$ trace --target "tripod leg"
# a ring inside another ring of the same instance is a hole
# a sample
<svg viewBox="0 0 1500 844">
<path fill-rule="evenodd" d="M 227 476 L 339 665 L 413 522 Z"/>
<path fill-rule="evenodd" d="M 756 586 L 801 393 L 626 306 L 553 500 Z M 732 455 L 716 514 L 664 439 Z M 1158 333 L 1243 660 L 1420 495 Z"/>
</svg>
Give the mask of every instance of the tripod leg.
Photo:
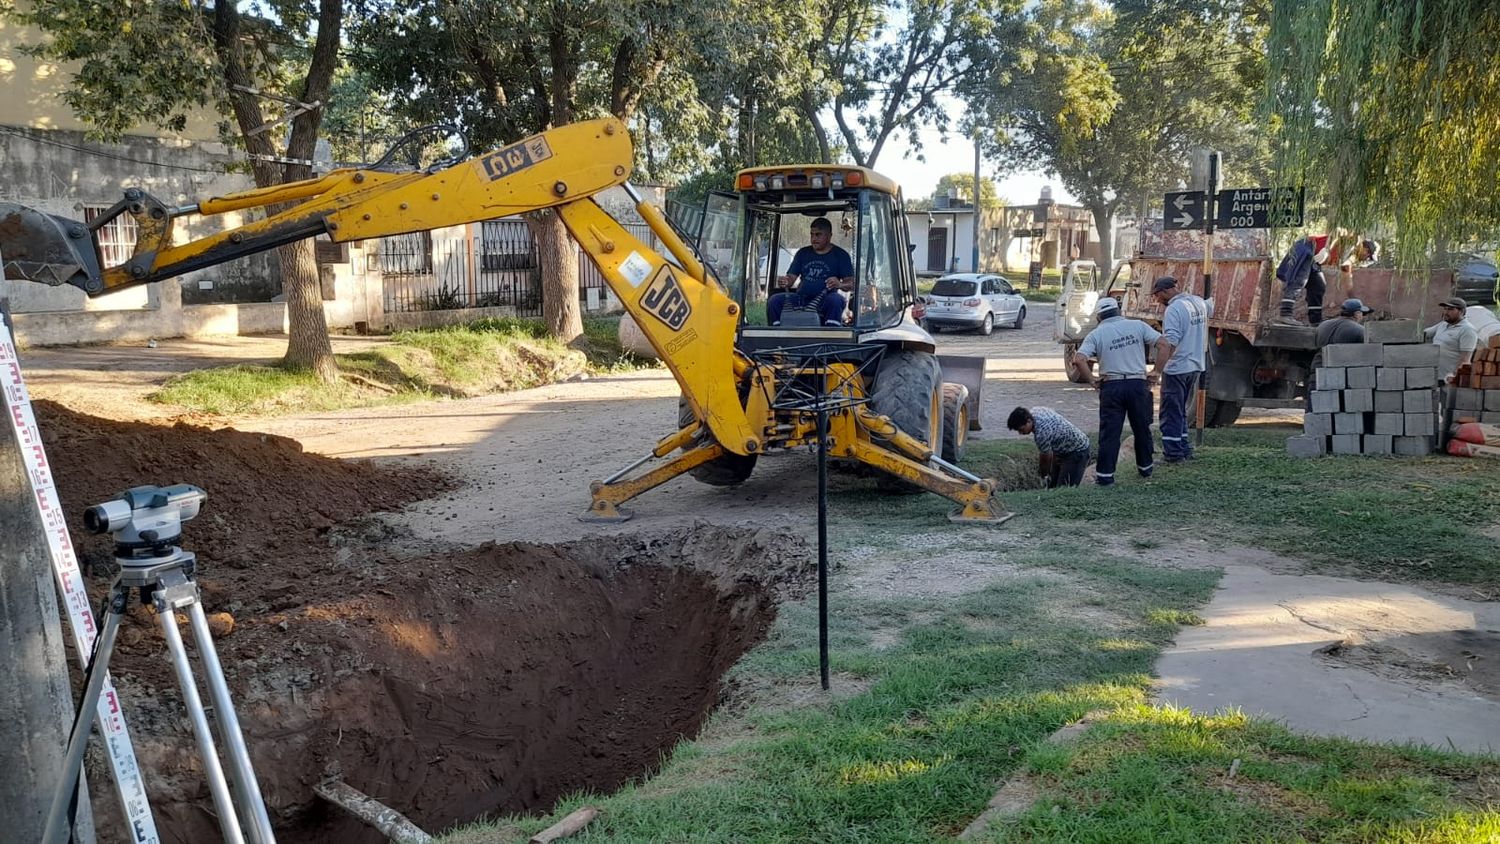
<svg viewBox="0 0 1500 844">
<path fill-rule="evenodd" d="M 214 704 L 216 718 L 220 725 L 229 765 L 240 804 L 246 814 L 252 841 L 256 844 L 274 844 L 275 838 L 230 695 L 211 636 L 201 602 L 195 601 L 186 608 L 204 669 L 205 681 Z"/>
<path fill-rule="evenodd" d="M 129 592 L 117 584 L 112 590 L 108 612 L 104 614 L 103 624 L 89 668 L 88 682 L 76 714 L 64 761 L 63 775 L 59 780 L 50 810 L 43 841 L 47 844 L 60 844 L 68 840 L 70 832 L 68 814 L 75 788 L 79 787 L 83 758 L 94 723 L 103 686 L 108 674 L 108 666 Z"/>
<path fill-rule="evenodd" d="M 225 840 L 231 844 L 244 844 L 244 839 L 201 700 L 182 639 L 177 628 L 175 609 L 169 607 L 157 613 L 173 662 L 183 696 L 183 701 L 197 739 L 200 758 Z"/>
</svg>

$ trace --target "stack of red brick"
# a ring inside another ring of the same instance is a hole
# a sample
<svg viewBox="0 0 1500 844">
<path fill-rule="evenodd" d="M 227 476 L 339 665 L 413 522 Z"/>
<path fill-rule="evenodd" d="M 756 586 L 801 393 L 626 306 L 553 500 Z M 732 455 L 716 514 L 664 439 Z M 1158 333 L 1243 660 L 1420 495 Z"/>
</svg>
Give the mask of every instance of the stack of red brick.
<svg viewBox="0 0 1500 844">
<path fill-rule="evenodd" d="M 1471 364 L 1461 367 L 1455 377 L 1456 386 L 1485 390 L 1500 390 L 1500 333 L 1488 338 L 1488 345 L 1476 350 Z"/>
</svg>

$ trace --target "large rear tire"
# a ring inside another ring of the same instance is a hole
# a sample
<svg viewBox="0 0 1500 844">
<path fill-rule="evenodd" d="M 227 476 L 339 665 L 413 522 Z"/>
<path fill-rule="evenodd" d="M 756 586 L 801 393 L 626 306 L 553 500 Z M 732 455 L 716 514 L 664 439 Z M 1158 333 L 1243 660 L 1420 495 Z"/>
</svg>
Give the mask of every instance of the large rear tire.
<svg viewBox="0 0 1500 844">
<path fill-rule="evenodd" d="M 943 395 L 940 364 L 934 354 L 919 351 L 891 349 L 882 358 L 871 397 L 870 407 L 873 412 L 890 418 L 900 430 L 940 452 L 944 438 Z M 894 492 L 920 492 L 920 488 L 883 473 L 878 481 L 881 489 Z"/>
<path fill-rule="evenodd" d="M 690 471 L 690 475 L 696 480 L 707 485 L 718 486 L 733 486 L 742 483 L 751 476 L 759 455 L 742 455 L 726 453 Z M 693 422 L 695 417 L 691 408 L 684 397 L 679 397 L 679 429 Z"/>
<path fill-rule="evenodd" d="M 941 456 L 943 460 L 956 465 L 962 461 L 966 449 L 969 424 L 969 410 L 967 404 L 968 388 L 962 384 L 946 383 L 942 385 L 943 391 L 943 432 Z"/>
</svg>

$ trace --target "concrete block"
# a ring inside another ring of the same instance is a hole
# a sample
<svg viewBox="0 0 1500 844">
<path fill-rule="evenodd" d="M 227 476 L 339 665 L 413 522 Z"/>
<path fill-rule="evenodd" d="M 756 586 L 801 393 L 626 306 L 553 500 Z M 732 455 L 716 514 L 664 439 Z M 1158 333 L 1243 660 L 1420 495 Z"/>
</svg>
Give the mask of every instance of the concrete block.
<svg viewBox="0 0 1500 844">
<path fill-rule="evenodd" d="M 1347 389 L 1342 392 L 1343 411 L 1350 413 L 1361 413 L 1374 411 L 1373 394 L 1373 389 Z"/>
<path fill-rule="evenodd" d="M 1500 390 L 1486 390 L 1484 394 L 1484 410 L 1491 411 L 1500 412 Z"/>
<path fill-rule="evenodd" d="M 1287 453 L 1292 458 L 1308 458 L 1321 456 L 1326 453 L 1326 438 L 1321 436 L 1314 436 L 1303 435 L 1288 438 L 1286 442 Z"/>
<path fill-rule="evenodd" d="M 1403 413 L 1431 413 L 1436 406 L 1434 390 L 1408 390 L 1403 392 Z"/>
<path fill-rule="evenodd" d="M 1454 389 L 1454 409 L 1461 411 L 1477 411 L 1482 409 L 1486 391 L 1470 388 L 1459 387 Z"/>
<path fill-rule="evenodd" d="M 1334 434 L 1361 434 L 1365 432 L 1364 413 L 1339 413 L 1333 415 Z"/>
<path fill-rule="evenodd" d="M 1368 389 L 1373 390 L 1376 386 L 1376 367 L 1370 366 L 1363 367 L 1350 367 L 1346 369 L 1346 389 Z"/>
<path fill-rule="evenodd" d="M 1405 375 L 1407 370 L 1403 368 L 1381 367 L 1376 372 L 1376 380 L 1375 389 L 1382 391 L 1400 391 L 1406 389 L 1406 382 Z"/>
<path fill-rule="evenodd" d="M 1342 390 L 1348 387 L 1346 377 L 1347 369 L 1343 367 L 1325 367 L 1317 368 L 1315 376 L 1315 383 L 1319 390 Z"/>
<path fill-rule="evenodd" d="M 1330 367 L 1371 366 L 1381 366 L 1383 362 L 1383 354 L 1384 346 L 1377 344 L 1346 343 L 1348 344 L 1333 344 L 1325 347 L 1323 351 L 1324 363 Z"/>
<path fill-rule="evenodd" d="M 1398 413 L 1377 413 L 1373 414 L 1374 420 L 1371 430 L 1374 434 L 1399 436 L 1405 433 L 1405 415 Z"/>
<path fill-rule="evenodd" d="M 1336 435 L 1330 437 L 1330 452 L 1336 454 L 1357 455 L 1361 453 L 1361 436 L 1357 434 Z"/>
<path fill-rule="evenodd" d="M 1384 366 L 1413 368 L 1418 367 L 1436 367 L 1438 362 L 1438 349 L 1436 345 L 1429 343 L 1425 344 L 1397 345 L 1384 345 Z"/>
<path fill-rule="evenodd" d="M 1374 412 L 1381 413 L 1397 413 L 1404 412 L 1404 397 L 1402 392 L 1390 391 L 1375 391 L 1374 396 Z"/>
<path fill-rule="evenodd" d="M 1399 319 L 1368 321 L 1364 325 L 1368 343 L 1380 344 L 1418 343 L 1422 341 L 1421 326 L 1415 319 Z"/>
<path fill-rule="evenodd" d="M 1417 389 L 1432 388 L 1437 385 L 1437 379 L 1436 366 L 1432 367 L 1416 367 L 1404 369 L 1406 384 L 1405 389 Z"/>
<path fill-rule="evenodd" d="M 1500 424 L 1500 411 L 1482 411 L 1480 414 L 1480 421 L 1489 424 Z"/>
<path fill-rule="evenodd" d="M 1318 389 L 1313 391 L 1311 395 L 1311 408 L 1314 413 L 1336 413 L 1342 410 L 1339 391 Z"/>
<path fill-rule="evenodd" d="M 1393 438 L 1393 454 L 1408 456 L 1419 456 L 1432 454 L 1435 447 L 1435 439 L 1430 436 L 1402 436 Z"/>
<path fill-rule="evenodd" d="M 1436 415 L 1431 412 L 1404 414 L 1404 436 L 1433 436 L 1436 431 Z"/>
<path fill-rule="evenodd" d="M 1334 433 L 1333 426 L 1333 413 L 1306 413 L 1303 420 L 1304 436 L 1312 436 L 1325 437 Z"/>
<path fill-rule="evenodd" d="M 1393 436 L 1389 435 L 1372 434 L 1363 437 L 1362 446 L 1362 453 L 1368 455 L 1391 455 L 1393 451 Z"/>
</svg>

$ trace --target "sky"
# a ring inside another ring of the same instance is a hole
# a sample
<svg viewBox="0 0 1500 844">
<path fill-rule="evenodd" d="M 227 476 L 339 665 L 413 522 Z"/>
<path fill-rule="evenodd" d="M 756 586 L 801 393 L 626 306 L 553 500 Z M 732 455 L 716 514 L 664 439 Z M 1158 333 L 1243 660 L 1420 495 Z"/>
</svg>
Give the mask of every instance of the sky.
<svg viewBox="0 0 1500 844">
<path fill-rule="evenodd" d="M 928 197 L 942 176 L 956 172 L 973 173 L 974 149 L 972 142 L 963 136 L 950 132 L 946 144 L 935 129 L 924 129 L 919 132 L 926 161 L 917 160 L 903 133 L 888 140 L 876 163 L 875 170 L 894 179 L 902 188 L 904 196 L 910 199 Z M 1020 172 L 998 177 L 994 166 L 981 163 L 981 177 L 997 181 L 998 195 L 1013 204 L 1034 204 L 1045 184 L 1053 188 L 1053 198 L 1060 203 L 1075 204 L 1075 199 L 1059 181 L 1038 171 Z"/>
</svg>

